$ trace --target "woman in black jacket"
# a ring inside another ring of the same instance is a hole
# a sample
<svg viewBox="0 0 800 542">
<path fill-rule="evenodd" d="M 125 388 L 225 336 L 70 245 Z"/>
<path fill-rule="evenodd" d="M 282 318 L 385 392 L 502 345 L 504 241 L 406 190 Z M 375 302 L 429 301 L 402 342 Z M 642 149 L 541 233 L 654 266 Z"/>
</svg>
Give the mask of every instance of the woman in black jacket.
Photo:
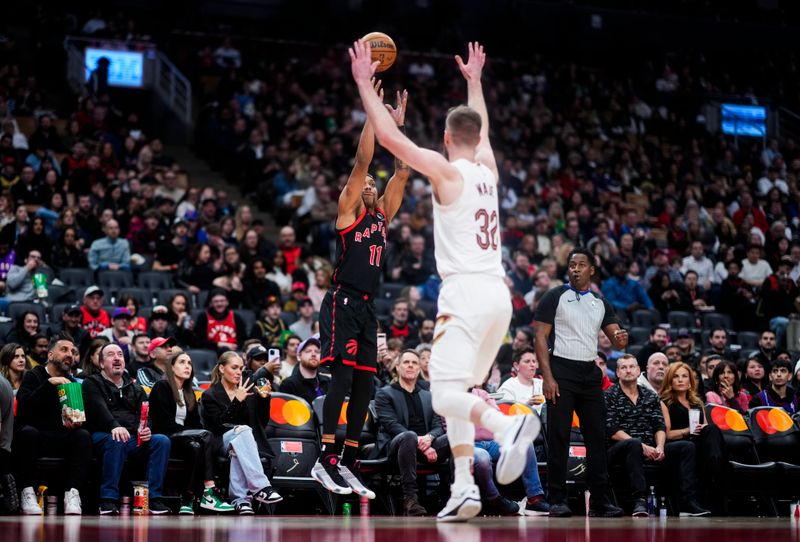
<svg viewBox="0 0 800 542">
<path fill-rule="evenodd" d="M 266 504 L 279 502 L 283 499 L 273 488 L 263 469 L 252 428 L 249 424 L 251 415 L 246 403 L 254 394 L 249 379 L 242 380 L 243 360 L 236 352 L 229 351 L 222 354 L 212 372 L 210 388 L 203 393 L 201 398 L 204 426 L 214 434 L 222 443 L 224 451 L 230 458 L 231 464 L 228 494 L 240 515 L 252 515 L 251 498 Z M 269 393 L 261 391 L 259 399 L 253 398 L 258 401 L 265 401 Z"/>
<path fill-rule="evenodd" d="M 194 515 L 194 496 L 202 481 L 203 489 L 199 507 L 215 512 L 227 512 L 235 510 L 233 506 L 221 500 L 216 494 L 213 469 L 216 449 L 212 433 L 203 429 L 198 406 L 192 387 L 193 377 L 193 368 L 190 356 L 186 352 L 178 351 L 171 358 L 163 379 L 156 382 L 149 396 L 153 431 L 170 437 L 172 444 L 171 451 L 177 456 L 185 460 L 188 466 L 187 490 L 179 514 Z"/>
</svg>

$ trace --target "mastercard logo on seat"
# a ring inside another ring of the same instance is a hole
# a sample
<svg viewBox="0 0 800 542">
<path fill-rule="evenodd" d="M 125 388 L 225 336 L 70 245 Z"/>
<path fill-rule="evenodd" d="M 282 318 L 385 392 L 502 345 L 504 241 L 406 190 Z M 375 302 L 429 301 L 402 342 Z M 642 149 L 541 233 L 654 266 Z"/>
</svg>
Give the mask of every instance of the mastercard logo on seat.
<svg viewBox="0 0 800 542">
<path fill-rule="evenodd" d="M 764 433 L 771 435 L 783 432 L 792 428 L 794 424 L 790 416 L 781 408 L 772 408 L 757 411 L 755 417 L 758 425 Z"/>
<path fill-rule="evenodd" d="M 720 406 L 712 408 L 710 415 L 712 421 L 720 430 L 727 431 L 735 431 L 740 432 L 749 430 L 747 424 L 743 417 L 738 411 Z"/>
<path fill-rule="evenodd" d="M 296 427 L 301 427 L 307 423 L 311 418 L 311 411 L 306 405 L 299 401 L 294 399 L 288 400 L 281 398 L 272 398 L 270 405 L 270 419 L 277 424 L 282 425 L 290 425 Z"/>
</svg>

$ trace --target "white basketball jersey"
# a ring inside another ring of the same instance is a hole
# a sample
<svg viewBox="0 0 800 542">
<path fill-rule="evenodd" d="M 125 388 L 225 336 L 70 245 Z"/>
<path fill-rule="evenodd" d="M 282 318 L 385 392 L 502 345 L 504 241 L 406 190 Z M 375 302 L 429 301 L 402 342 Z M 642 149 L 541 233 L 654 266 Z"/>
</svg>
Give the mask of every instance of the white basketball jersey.
<svg viewBox="0 0 800 542">
<path fill-rule="evenodd" d="M 491 170 L 484 165 L 463 159 L 452 162 L 462 175 L 464 181 L 462 194 L 451 204 L 445 206 L 439 205 L 433 196 L 433 204 L 435 254 L 437 269 L 442 278 L 455 274 L 482 274 L 500 277 L 504 277 L 501 256 L 497 186 L 497 182 Z"/>
</svg>

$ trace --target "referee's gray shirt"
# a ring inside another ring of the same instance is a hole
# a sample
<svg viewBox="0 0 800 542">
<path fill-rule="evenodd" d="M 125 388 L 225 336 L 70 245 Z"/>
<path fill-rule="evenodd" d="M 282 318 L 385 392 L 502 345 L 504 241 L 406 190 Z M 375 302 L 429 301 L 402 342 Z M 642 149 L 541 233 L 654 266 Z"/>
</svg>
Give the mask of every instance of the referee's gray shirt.
<svg viewBox="0 0 800 542">
<path fill-rule="evenodd" d="M 567 284 L 548 291 L 542 298 L 536 309 L 534 321 L 553 325 L 549 341 L 552 346 L 552 355 L 571 360 L 593 362 L 597 355 L 599 331 L 610 324 L 618 322 L 613 309 L 608 301 L 592 291 L 580 292 Z"/>
</svg>

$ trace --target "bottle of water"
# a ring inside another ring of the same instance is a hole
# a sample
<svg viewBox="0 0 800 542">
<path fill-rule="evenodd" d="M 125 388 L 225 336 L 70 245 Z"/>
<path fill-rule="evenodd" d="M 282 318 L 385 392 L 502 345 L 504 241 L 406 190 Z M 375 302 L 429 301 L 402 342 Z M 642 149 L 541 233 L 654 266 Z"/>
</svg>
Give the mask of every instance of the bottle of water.
<svg viewBox="0 0 800 542">
<path fill-rule="evenodd" d="M 658 511 L 658 503 L 655 492 L 654 486 L 651 486 L 649 495 L 647 501 L 647 506 L 648 512 L 651 517 L 657 515 Z"/>
<path fill-rule="evenodd" d="M 666 518 L 667 516 L 667 509 L 666 498 L 661 496 L 659 512 L 659 517 L 662 518 Z"/>
</svg>

